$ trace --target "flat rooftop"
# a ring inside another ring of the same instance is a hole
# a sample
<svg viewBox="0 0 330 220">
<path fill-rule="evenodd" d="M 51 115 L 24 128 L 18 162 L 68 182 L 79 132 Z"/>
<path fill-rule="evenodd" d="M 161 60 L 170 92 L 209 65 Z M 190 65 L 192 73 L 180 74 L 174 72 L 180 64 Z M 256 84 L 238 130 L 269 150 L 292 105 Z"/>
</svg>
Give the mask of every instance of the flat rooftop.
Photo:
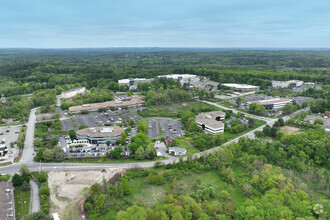
<svg viewBox="0 0 330 220">
<path fill-rule="evenodd" d="M 251 103 L 255 103 L 263 105 L 269 105 L 279 103 L 285 102 L 289 102 L 293 100 L 289 98 L 275 98 L 273 99 L 264 100 L 254 101 L 249 102 Z"/>
<path fill-rule="evenodd" d="M 259 86 L 250 85 L 246 84 L 241 84 L 229 83 L 226 83 L 222 84 L 223 86 L 230 87 L 238 89 L 245 89 L 243 88 L 248 89 L 259 88 Z"/>
<path fill-rule="evenodd" d="M 101 103 L 84 104 L 82 105 L 69 107 L 69 111 L 71 112 L 78 111 L 82 111 L 86 110 L 87 111 L 91 110 L 95 110 L 103 108 L 112 107 L 124 107 L 136 104 L 143 104 L 146 102 L 143 100 L 143 96 L 137 96 L 135 99 L 133 96 L 131 100 L 130 100 L 118 102 L 119 101 L 109 101 Z"/>
<path fill-rule="evenodd" d="M 202 113 L 196 116 L 196 123 L 203 124 L 208 127 L 215 129 L 219 128 L 220 127 L 224 127 L 224 125 L 221 121 L 217 121 L 216 118 L 216 117 L 220 117 L 219 116 L 223 118 L 225 117 L 225 113 L 221 111 L 213 111 L 215 112 Z"/>
<path fill-rule="evenodd" d="M 113 136 L 117 136 L 121 134 L 125 129 L 121 127 L 115 126 L 110 127 L 104 126 L 99 126 L 101 127 L 84 128 L 86 129 L 78 130 L 76 133 L 79 135 L 87 135 L 90 137 L 102 137 Z"/>
</svg>

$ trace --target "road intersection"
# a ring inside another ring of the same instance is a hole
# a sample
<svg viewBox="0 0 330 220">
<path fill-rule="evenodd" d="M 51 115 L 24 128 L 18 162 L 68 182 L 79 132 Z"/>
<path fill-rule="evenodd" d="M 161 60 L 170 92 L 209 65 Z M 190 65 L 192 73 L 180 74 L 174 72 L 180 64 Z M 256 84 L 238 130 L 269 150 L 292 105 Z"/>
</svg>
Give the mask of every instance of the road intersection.
<svg viewBox="0 0 330 220">
<path fill-rule="evenodd" d="M 18 173 L 20 168 L 22 164 L 26 164 L 31 171 L 61 171 L 84 170 L 107 169 L 130 168 L 148 168 L 153 167 L 156 162 L 155 161 L 147 162 L 125 163 L 61 163 L 41 163 L 33 161 L 33 156 L 34 148 L 33 143 L 35 122 L 36 116 L 35 117 L 36 108 L 31 110 L 29 121 L 27 125 L 27 131 L 26 135 L 25 146 L 21 160 L 17 163 L 8 166 L 0 167 L 0 173 L 3 174 L 7 173 L 11 174 Z M 203 102 L 222 108 L 226 110 L 231 110 L 236 113 L 239 112 L 249 117 L 257 119 L 266 121 L 266 125 L 261 126 L 253 130 L 235 138 L 223 144 L 223 145 L 227 145 L 234 142 L 238 142 L 241 137 L 245 137 L 254 138 L 254 131 L 261 131 L 267 125 L 271 126 L 278 120 L 249 114 L 244 112 L 242 112 L 207 101 L 203 101 Z M 194 154 L 193 157 L 199 157 L 202 155 L 218 150 L 221 147 L 220 146 L 198 153 Z M 180 159 L 177 158 L 171 158 L 160 161 L 165 164 L 176 162 Z M 296 116 L 295 112 L 293 115 L 283 117 L 284 121 L 288 120 L 292 117 Z M 304 109 L 297 111 L 299 112 L 304 111 L 308 111 L 309 107 Z M 187 157 L 182 158 L 186 159 Z"/>
</svg>

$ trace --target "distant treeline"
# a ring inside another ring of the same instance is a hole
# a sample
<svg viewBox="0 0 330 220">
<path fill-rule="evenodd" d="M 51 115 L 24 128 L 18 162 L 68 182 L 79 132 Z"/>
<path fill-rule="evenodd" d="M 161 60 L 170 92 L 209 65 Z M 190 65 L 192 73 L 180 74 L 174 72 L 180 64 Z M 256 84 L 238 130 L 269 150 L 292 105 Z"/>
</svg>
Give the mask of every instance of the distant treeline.
<svg viewBox="0 0 330 220">
<path fill-rule="evenodd" d="M 325 69 L 330 66 L 330 51 L 216 51 L 212 52 L 180 51 L 132 52 L 134 51 L 117 52 L 112 50 L 102 49 L 98 50 L 94 49 L 79 50 L 0 50 L 0 92 L 10 96 L 29 93 L 41 89 L 53 89 L 57 86 L 65 87 L 65 85 L 78 83 L 89 88 L 95 87 L 106 88 L 109 83 L 118 79 L 140 77 L 151 78 L 162 74 L 185 73 L 203 75 L 219 82 L 228 82 L 247 83 L 264 87 L 269 86 L 271 80 L 281 80 L 298 79 L 306 81 L 319 82 L 325 84 L 330 84 L 330 71 Z"/>
</svg>

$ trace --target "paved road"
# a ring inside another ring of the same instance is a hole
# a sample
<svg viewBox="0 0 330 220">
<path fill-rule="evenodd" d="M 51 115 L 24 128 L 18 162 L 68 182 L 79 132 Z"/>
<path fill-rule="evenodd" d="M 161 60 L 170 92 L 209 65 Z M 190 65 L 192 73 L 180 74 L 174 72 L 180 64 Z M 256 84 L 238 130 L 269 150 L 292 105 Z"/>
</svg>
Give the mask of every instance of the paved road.
<svg viewBox="0 0 330 220">
<path fill-rule="evenodd" d="M 42 164 L 34 162 L 32 154 L 25 156 L 25 163 L 31 171 L 38 171 L 40 168 L 44 171 L 60 171 L 85 170 L 89 170 L 107 168 L 109 169 L 114 168 L 114 169 L 121 168 L 134 168 L 132 167 L 148 168 L 153 167 L 155 162 L 147 162 L 125 163 L 114 163 L 110 164 L 88 163 L 42 163 Z M 11 174 L 19 172 L 20 167 L 23 162 L 21 161 L 18 163 L 3 167 L 0 167 L 0 173 L 7 173 Z M 33 131 L 27 133 L 26 139 L 29 139 L 28 143 L 30 144 L 33 152 L 33 145 L 34 125 L 32 122 L 34 118 L 35 121 L 35 116 L 33 117 L 35 110 L 34 108 L 31 112 L 30 120 L 28 124 L 28 129 L 33 126 Z M 247 137 L 254 138 L 254 131 L 261 131 L 265 125 L 262 126 L 238 137 L 223 144 L 223 145 L 227 145 L 231 143 L 236 142 L 242 137 Z M 270 127 L 277 119 L 273 119 L 257 116 L 252 115 L 242 112 L 242 113 L 251 117 L 263 120 L 264 119 Z M 294 113 L 288 116 L 283 117 L 284 121 L 288 120 L 293 117 L 294 117 L 299 113 L 303 111 L 308 111 L 309 108 L 305 108 Z M 205 153 L 209 153 L 216 150 L 220 148 L 219 146 L 200 153 L 195 154 L 194 157 L 199 157 Z M 176 162 L 180 159 L 178 158 L 170 158 L 161 162 L 165 164 Z M 219 107 L 224 108 L 216 103 L 206 102 Z M 229 108 L 225 108 L 223 109 L 234 110 Z M 27 147 L 23 150 L 29 149 L 31 148 Z M 182 158 L 186 160 L 186 157 Z"/>
<path fill-rule="evenodd" d="M 252 118 L 265 121 L 267 122 L 267 124 L 271 125 L 277 121 L 277 119 L 270 118 L 254 115 L 244 112 L 231 108 L 226 107 L 218 104 L 216 103 L 211 102 L 202 100 L 199 101 L 212 105 L 213 105 L 217 107 L 221 108 L 225 110 L 230 110 L 234 112 L 232 113 L 238 114 L 236 113 L 241 113 L 251 118 Z"/>
<path fill-rule="evenodd" d="M 30 181 L 31 191 L 30 208 L 29 213 L 37 212 L 40 211 L 40 205 L 39 188 L 38 184 L 35 180 L 31 179 Z"/>
<path fill-rule="evenodd" d="M 34 134 L 36 117 L 35 113 L 37 109 L 38 108 L 35 108 L 31 110 L 29 121 L 27 124 L 26 139 L 25 137 L 24 148 L 23 153 L 21 158 L 19 162 L 17 163 L 22 164 L 27 163 L 33 161 L 34 146 L 33 144 L 34 138 Z"/>
</svg>

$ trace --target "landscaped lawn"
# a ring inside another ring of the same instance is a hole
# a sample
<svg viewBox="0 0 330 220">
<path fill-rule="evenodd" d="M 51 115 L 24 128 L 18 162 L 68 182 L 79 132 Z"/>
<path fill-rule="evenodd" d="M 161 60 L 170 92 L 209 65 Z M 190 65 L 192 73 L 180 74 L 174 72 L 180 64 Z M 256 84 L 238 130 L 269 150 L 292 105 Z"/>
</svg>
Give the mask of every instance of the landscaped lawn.
<svg viewBox="0 0 330 220">
<path fill-rule="evenodd" d="M 15 211 L 15 214 L 17 219 L 21 218 L 29 213 L 30 203 L 30 190 L 28 191 L 23 191 L 21 186 L 17 187 L 15 187 L 14 192 Z"/>
<path fill-rule="evenodd" d="M 176 137 L 175 139 L 176 145 L 174 145 L 178 147 L 185 148 L 187 150 L 187 154 L 193 154 L 201 152 L 196 148 L 192 146 L 190 146 L 188 142 L 189 140 L 186 139 L 186 137 Z"/>
</svg>

